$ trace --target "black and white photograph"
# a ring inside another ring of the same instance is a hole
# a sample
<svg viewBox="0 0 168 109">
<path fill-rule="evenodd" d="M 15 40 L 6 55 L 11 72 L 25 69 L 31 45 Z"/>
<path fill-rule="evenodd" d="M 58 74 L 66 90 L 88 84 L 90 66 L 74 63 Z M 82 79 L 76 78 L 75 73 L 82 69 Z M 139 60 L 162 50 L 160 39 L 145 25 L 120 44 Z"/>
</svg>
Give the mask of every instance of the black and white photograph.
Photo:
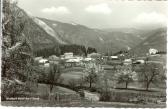
<svg viewBox="0 0 168 109">
<path fill-rule="evenodd" d="M 1 6 L 1 25 L 0 29 L 1 43 L 0 42 L 1 49 L 0 53 L 1 59 L 1 98 L 0 102 L 2 107 L 60 107 L 101 108 L 99 107 L 108 108 L 166 108 L 167 70 L 167 35 L 168 1 L 164 0 L 0 0 Z"/>
</svg>

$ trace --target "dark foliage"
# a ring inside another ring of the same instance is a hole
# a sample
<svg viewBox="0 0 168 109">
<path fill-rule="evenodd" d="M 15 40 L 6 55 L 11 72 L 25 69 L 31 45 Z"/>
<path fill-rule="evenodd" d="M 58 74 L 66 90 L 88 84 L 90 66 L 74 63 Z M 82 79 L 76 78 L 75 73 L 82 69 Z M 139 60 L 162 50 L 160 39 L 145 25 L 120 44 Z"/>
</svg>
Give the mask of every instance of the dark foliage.
<svg viewBox="0 0 168 109">
<path fill-rule="evenodd" d="M 96 53 L 97 53 L 97 50 L 95 48 L 89 47 L 88 46 L 87 53 L 87 54 Z"/>
</svg>

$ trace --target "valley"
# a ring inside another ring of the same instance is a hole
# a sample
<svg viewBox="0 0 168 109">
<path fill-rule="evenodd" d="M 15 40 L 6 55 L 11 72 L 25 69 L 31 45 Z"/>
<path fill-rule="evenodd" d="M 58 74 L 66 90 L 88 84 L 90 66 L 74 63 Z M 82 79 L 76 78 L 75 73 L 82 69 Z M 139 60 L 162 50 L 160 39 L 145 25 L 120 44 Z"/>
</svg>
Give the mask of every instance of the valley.
<svg viewBox="0 0 168 109">
<path fill-rule="evenodd" d="M 17 6 L 17 3 L 11 3 L 8 1 L 4 1 L 3 13 L 4 17 L 3 20 L 2 57 L 2 70 L 1 74 L 2 82 L 1 84 L 2 88 L 1 100 L 3 106 L 39 106 L 44 107 L 48 106 L 53 107 L 109 107 L 121 108 L 120 107 L 133 108 L 137 107 L 142 108 L 146 107 L 151 108 L 157 107 L 162 108 L 166 108 L 166 76 L 167 70 L 166 66 L 167 46 L 167 32 L 166 27 L 151 28 L 123 28 L 93 28 L 84 25 L 73 23 L 67 23 L 29 15 L 26 11 Z M 10 6 L 10 9 L 6 8 Z"/>
</svg>

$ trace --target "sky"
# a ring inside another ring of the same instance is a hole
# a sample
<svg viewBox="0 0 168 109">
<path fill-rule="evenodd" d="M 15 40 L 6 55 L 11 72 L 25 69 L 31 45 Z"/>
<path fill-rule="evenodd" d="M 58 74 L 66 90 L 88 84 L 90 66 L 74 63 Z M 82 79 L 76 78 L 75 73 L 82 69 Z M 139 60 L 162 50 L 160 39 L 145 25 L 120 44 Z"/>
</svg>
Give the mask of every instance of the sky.
<svg viewBox="0 0 168 109">
<path fill-rule="evenodd" d="M 18 6 L 25 10 L 29 15 L 39 17 L 50 19 L 67 23 L 75 23 L 87 26 L 91 28 L 117 28 L 136 27 L 154 27 L 165 26 L 168 17 L 167 12 L 168 12 L 167 8 L 168 2 L 166 1 L 136 1 L 108 0 L 18 0 Z"/>
</svg>

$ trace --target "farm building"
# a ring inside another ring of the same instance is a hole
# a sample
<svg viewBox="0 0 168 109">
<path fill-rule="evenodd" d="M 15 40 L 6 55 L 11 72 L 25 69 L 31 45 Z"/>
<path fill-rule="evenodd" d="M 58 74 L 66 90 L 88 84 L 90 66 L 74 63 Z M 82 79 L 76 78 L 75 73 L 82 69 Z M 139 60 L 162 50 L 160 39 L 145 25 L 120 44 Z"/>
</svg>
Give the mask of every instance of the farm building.
<svg viewBox="0 0 168 109">
<path fill-rule="evenodd" d="M 118 56 L 110 56 L 110 59 L 114 60 L 118 60 L 119 59 Z"/>
<path fill-rule="evenodd" d="M 49 61 L 57 61 L 61 59 L 55 55 L 51 55 L 50 57 L 49 55 Z"/>
<path fill-rule="evenodd" d="M 50 58 L 48 59 L 50 63 L 58 64 L 60 60 L 60 58 L 54 55 L 48 57 Z"/>
<path fill-rule="evenodd" d="M 73 58 L 73 53 L 71 52 L 67 53 L 64 53 L 64 57 L 65 59 L 69 59 Z"/>
<path fill-rule="evenodd" d="M 132 59 L 125 59 L 123 63 L 124 65 L 128 65 L 132 64 Z"/>
<path fill-rule="evenodd" d="M 88 58 L 95 58 L 93 59 L 101 58 L 101 54 L 97 53 L 90 53 L 92 54 L 88 54 Z"/>
<path fill-rule="evenodd" d="M 144 64 L 146 62 L 143 60 L 136 60 L 132 63 L 135 64 Z"/>
<path fill-rule="evenodd" d="M 107 60 L 109 57 L 110 56 L 102 56 L 102 59 Z"/>
<path fill-rule="evenodd" d="M 42 57 L 35 57 L 34 60 L 36 61 L 38 61 L 44 58 Z"/>
<path fill-rule="evenodd" d="M 150 47 L 149 52 L 150 55 L 154 55 L 159 52 L 158 51 L 158 50 L 153 48 L 151 48 Z"/>
<path fill-rule="evenodd" d="M 90 58 L 84 58 L 83 61 L 88 62 L 94 59 Z"/>
<path fill-rule="evenodd" d="M 40 59 L 39 62 L 39 64 L 44 64 L 50 62 L 46 59 Z"/>
<path fill-rule="evenodd" d="M 81 60 L 79 59 L 69 59 L 65 61 L 65 67 L 70 67 L 79 66 L 83 64 Z"/>
</svg>

